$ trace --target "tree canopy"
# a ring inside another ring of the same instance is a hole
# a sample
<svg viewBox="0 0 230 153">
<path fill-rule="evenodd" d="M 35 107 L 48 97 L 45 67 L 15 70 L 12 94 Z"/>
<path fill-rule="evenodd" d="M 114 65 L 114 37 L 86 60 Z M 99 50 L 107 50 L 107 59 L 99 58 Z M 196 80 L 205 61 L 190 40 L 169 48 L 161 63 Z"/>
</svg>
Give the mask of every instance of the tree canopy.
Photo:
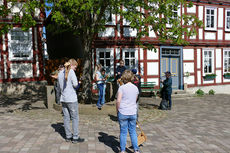
<svg viewBox="0 0 230 153">
<path fill-rule="evenodd" d="M 91 57 L 92 47 L 92 43 L 98 33 L 99 32 L 105 30 L 105 25 L 110 19 L 106 14 L 108 13 L 118 15 L 120 22 L 124 21 L 128 22 L 130 27 L 137 30 L 137 35 L 134 41 L 141 47 L 145 47 L 149 49 L 154 48 L 154 45 L 150 43 L 145 44 L 141 40 L 144 36 L 148 35 L 149 31 L 154 31 L 158 37 L 159 41 L 164 43 L 165 42 L 171 43 L 179 45 L 188 44 L 185 38 L 196 34 L 196 28 L 201 26 L 202 24 L 195 15 L 187 14 L 183 13 L 180 8 L 192 7 L 193 3 L 185 0 L 45 0 L 47 1 L 39 0 L 28 0 L 21 2 L 17 0 L 6 0 L 5 4 L 9 6 L 1 5 L 0 8 L 1 23 L 0 28 L 0 34 L 6 33 L 11 27 L 12 29 L 14 23 L 21 24 L 23 30 L 28 30 L 31 26 L 35 26 L 37 21 L 39 20 L 35 15 L 39 8 L 43 12 L 46 10 L 51 10 L 51 20 L 61 27 L 57 32 L 70 31 L 76 35 L 81 39 L 84 52 L 83 83 L 84 93 L 82 97 L 86 101 L 90 102 L 92 74 L 92 69 L 91 65 L 92 61 Z M 18 11 L 14 12 L 12 10 L 13 6 L 17 6 L 20 2 L 21 4 Z M 47 27 L 52 29 L 52 24 Z M 10 15 L 12 19 L 6 18 Z"/>
<path fill-rule="evenodd" d="M 148 31 L 151 30 L 155 32 L 158 36 L 160 41 L 164 42 L 167 41 L 181 45 L 186 43 L 183 36 L 190 36 L 195 34 L 197 25 L 199 27 L 203 24 L 195 16 L 182 13 L 179 15 L 174 13 L 180 8 L 192 7 L 193 3 L 182 0 L 47 0 L 46 2 L 38 0 L 28 0 L 24 2 L 19 2 L 16 0 L 7 0 L 8 4 L 8 8 L 1 4 L 0 9 L 0 14 L 3 19 L 7 19 L 9 13 L 12 17 L 12 24 L 1 22 L 1 33 L 4 33 L 11 28 L 13 23 L 21 23 L 23 30 L 27 30 L 30 27 L 35 25 L 37 18 L 33 16 L 36 12 L 36 9 L 47 10 L 52 10 L 52 21 L 55 21 L 57 24 L 62 26 L 64 30 L 73 31 L 76 35 L 88 37 L 87 40 L 94 40 L 94 35 L 103 30 L 108 19 L 105 14 L 105 12 L 119 15 L 120 19 L 124 19 L 129 22 L 131 28 L 137 29 L 137 40 L 141 39 L 144 35 L 148 35 Z M 22 3 L 20 10 L 16 12 L 12 12 L 12 8 L 19 5 L 17 4 Z M 166 27 L 170 24 L 170 28 Z"/>
</svg>

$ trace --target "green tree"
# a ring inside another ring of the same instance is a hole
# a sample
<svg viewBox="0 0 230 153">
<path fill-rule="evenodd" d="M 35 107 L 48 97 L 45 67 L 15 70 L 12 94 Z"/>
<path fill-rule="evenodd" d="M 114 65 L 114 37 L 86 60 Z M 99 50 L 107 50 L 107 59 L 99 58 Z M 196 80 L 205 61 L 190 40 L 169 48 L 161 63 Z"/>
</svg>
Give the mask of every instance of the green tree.
<svg viewBox="0 0 230 153">
<path fill-rule="evenodd" d="M 19 13 L 13 13 L 13 22 L 21 23 L 24 30 L 36 24 L 36 19 L 33 15 L 36 8 L 40 8 L 50 10 L 52 10 L 52 16 L 51 20 L 55 22 L 62 27 L 62 30 L 71 31 L 81 39 L 84 52 L 83 84 L 84 92 L 82 96 L 86 103 L 91 102 L 91 90 L 92 72 L 91 61 L 92 43 L 97 33 L 105 29 L 105 24 L 108 20 L 105 16 L 105 11 L 119 15 L 121 19 L 125 19 L 130 22 L 130 27 L 137 29 L 138 33 L 135 42 L 141 46 L 139 47 L 145 47 L 149 49 L 154 49 L 154 44 L 145 44 L 141 39 L 143 36 L 148 35 L 148 30 L 153 30 L 158 36 L 160 42 L 166 42 L 180 45 L 187 44 L 186 40 L 183 38 L 189 37 L 196 34 L 196 27 L 199 27 L 203 24 L 193 15 L 189 15 L 183 14 L 179 16 L 176 15 L 173 10 L 176 10 L 181 7 L 192 7 L 192 3 L 184 0 L 47 0 L 47 3 L 37 0 L 26 0 L 21 11 L 25 12 L 21 18 Z M 6 17 L 10 10 L 1 5 L 0 12 L 1 16 Z M 8 24 L 1 24 L 1 33 L 5 32 L 12 27 Z M 18 0 L 9 0 L 14 2 L 15 5 Z M 47 5 L 48 2 L 54 5 Z M 166 27 L 170 24 L 170 28 Z"/>
</svg>

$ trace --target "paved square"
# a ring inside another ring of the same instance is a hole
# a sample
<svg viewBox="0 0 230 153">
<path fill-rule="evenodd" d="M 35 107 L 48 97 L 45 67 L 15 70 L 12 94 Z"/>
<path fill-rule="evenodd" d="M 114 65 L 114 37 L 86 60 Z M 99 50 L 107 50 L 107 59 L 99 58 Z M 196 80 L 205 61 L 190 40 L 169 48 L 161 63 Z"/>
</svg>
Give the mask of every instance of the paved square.
<svg viewBox="0 0 230 153">
<path fill-rule="evenodd" d="M 139 120 L 148 140 L 140 148 L 143 153 L 230 153 L 230 95 L 215 95 L 213 96 L 195 97 L 191 96 L 178 98 L 173 98 L 173 107 L 171 111 L 162 111 L 155 108 L 160 104 L 160 99 L 146 98 L 142 98 L 139 115 Z M 68 143 L 64 141 L 64 131 L 61 113 L 56 111 L 49 111 L 46 109 L 32 106 L 32 108 L 25 111 L 18 110 L 6 112 L 6 108 L 2 106 L 0 109 L 0 153 L 110 153 L 119 152 L 119 127 L 114 112 L 108 113 L 104 112 L 111 107 L 115 109 L 114 103 L 107 103 L 105 107 L 100 111 L 91 105 L 89 106 L 79 105 L 80 115 L 80 123 L 79 127 L 81 136 L 87 140 L 83 143 L 77 144 Z M 88 115 L 80 112 L 90 106 L 93 111 Z M 130 147 L 130 140 L 128 137 L 127 148 L 127 152 L 134 152 Z"/>
</svg>

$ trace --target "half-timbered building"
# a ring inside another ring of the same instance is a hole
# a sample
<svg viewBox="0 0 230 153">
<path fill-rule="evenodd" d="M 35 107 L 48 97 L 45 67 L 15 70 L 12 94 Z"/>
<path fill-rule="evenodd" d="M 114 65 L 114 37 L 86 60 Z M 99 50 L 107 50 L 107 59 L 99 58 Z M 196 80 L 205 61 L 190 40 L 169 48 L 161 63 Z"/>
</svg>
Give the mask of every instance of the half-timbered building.
<svg viewBox="0 0 230 153">
<path fill-rule="evenodd" d="M 6 22 L 7 23 L 13 24 L 13 28 L 7 33 L 0 36 L 0 82 L 1 88 L 0 88 L 2 92 L 14 92 L 23 93 L 27 85 L 31 84 L 30 83 L 44 80 L 44 71 L 43 64 L 44 66 L 43 53 L 43 45 L 42 41 L 43 25 L 43 21 L 45 17 L 43 12 L 38 8 L 34 16 L 37 22 L 36 26 L 32 27 L 27 31 L 22 31 L 21 24 L 16 24 L 12 22 L 12 17 L 13 16 L 9 15 L 5 17 L 0 17 L 0 22 L 2 23 Z M 11 8 L 12 13 L 18 12 L 22 6 L 23 2 L 18 2 L 15 6 Z M 0 5 L 4 5 L 9 8 L 11 7 L 11 2 L 7 2 L 6 0 L 0 0 Z M 18 85 L 21 83 L 22 86 Z"/>
<path fill-rule="evenodd" d="M 123 59 L 125 62 L 125 66 L 129 69 L 136 68 L 141 76 L 143 81 L 152 82 L 156 82 L 156 88 L 160 88 L 160 79 L 164 79 L 164 71 L 171 71 L 173 82 L 173 89 L 182 90 L 186 87 L 188 91 L 194 92 L 200 87 L 206 91 L 213 89 L 218 92 L 223 92 L 228 93 L 230 88 L 230 80 L 225 74 L 230 72 L 230 0 L 191 0 L 194 4 L 192 8 L 181 7 L 174 12 L 178 15 L 185 14 L 193 14 L 202 21 L 204 28 L 197 28 L 197 35 L 189 38 L 185 38 L 190 44 L 186 46 L 179 46 L 160 43 L 157 36 L 154 31 L 149 31 L 149 35 L 143 38 L 142 41 L 155 45 L 157 52 L 154 52 L 147 49 L 141 48 L 134 44 L 132 40 L 136 37 L 137 31 L 129 27 L 129 23 L 118 16 L 107 13 L 107 17 L 111 20 L 106 24 L 106 28 L 104 32 L 98 33 L 98 38 L 95 40 L 94 45 L 93 64 L 101 63 L 109 74 L 113 75 L 115 71 L 118 60 Z M 209 79 L 206 77 L 209 74 L 216 74 L 215 78 Z"/>
</svg>

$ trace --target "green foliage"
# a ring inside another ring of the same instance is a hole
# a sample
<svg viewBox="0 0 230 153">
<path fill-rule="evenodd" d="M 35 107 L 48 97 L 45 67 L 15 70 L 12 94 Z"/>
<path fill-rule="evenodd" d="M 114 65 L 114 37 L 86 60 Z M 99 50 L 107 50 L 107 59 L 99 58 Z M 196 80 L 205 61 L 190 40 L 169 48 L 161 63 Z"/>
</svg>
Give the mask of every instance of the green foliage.
<svg viewBox="0 0 230 153">
<path fill-rule="evenodd" d="M 145 0 L 47 0 L 47 3 L 41 3 L 40 0 L 28 0 L 23 3 L 24 4 L 20 12 L 12 14 L 14 23 L 22 23 L 23 30 L 28 30 L 28 28 L 36 24 L 34 15 L 36 8 L 52 10 L 52 16 L 51 20 L 67 31 L 73 31 L 74 34 L 78 35 L 86 42 L 92 41 L 97 33 L 105 29 L 104 25 L 108 22 L 108 18 L 106 17 L 105 12 L 115 14 L 120 16 L 120 21 L 124 19 L 130 22 L 130 27 L 138 30 L 136 41 L 136 43 L 142 47 L 155 50 L 154 45 L 140 41 L 141 37 L 148 35 L 148 31 L 155 31 L 160 41 L 163 42 L 168 42 L 180 45 L 189 43 L 183 38 L 189 37 L 196 34 L 196 27 L 202 27 L 202 21 L 199 21 L 194 15 L 184 14 L 175 17 L 173 10 L 184 7 L 192 7 L 194 3 L 183 0 L 148 0 L 148 4 Z M 7 0 L 12 2 L 12 7 L 10 8 L 0 7 L 0 15 L 6 17 L 11 12 L 11 8 L 19 2 L 16 0 Z M 0 30 L 3 34 L 6 30 L 12 27 L 10 26 L 1 24 L 1 28 Z M 21 12 L 23 12 L 23 17 L 19 17 Z M 189 31 L 186 26 L 191 26 Z M 184 25 L 181 25 L 183 19 Z M 144 8 L 147 11 L 143 11 Z M 167 27 L 168 24 L 170 28 Z"/>
<path fill-rule="evenodd" d="M 212 89 L 210 90 L 209 90 L 208 94 L 210 95 L 214 95 L 215 93 L 216 92 Z"/>
<path fill-rule="evenodd" d="M 215 74 L 208 74 L 204 75 L 207 77 L 212 76 L 210 77 L 214 76 L 213 77 L 218 76 Z"/>
<path fill-rule="evenodd" d="M 194 93 L 198 96 L 203 96 L 204 95 L 204 91 L 200 89 L 199 89 Z"/>
</svg>

